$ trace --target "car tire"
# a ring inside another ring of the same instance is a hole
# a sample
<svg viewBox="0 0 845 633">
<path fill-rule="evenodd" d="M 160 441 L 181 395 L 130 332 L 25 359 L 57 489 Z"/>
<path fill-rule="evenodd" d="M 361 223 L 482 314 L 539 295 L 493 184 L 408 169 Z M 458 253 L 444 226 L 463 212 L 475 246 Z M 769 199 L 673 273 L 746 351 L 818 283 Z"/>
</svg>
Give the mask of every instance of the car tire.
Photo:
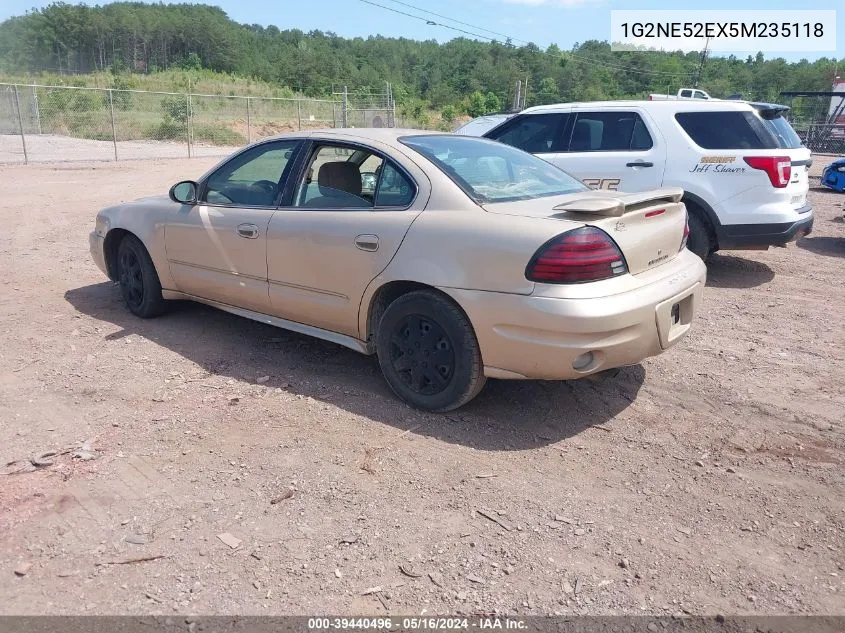
<svg viewBox="0 0 845 633">
<path fill-rule="evenodd" d="M 117 268 L 118 278 L 124 300 L 131 312 L 142 318 L 151 318 L 162 314 L 166 308 L 166 302 L 162 297 L 161 284 L 154 265 L 146 249 L 140 240 L 132 235 L 127 235 L 121 241 L 118 247 L 117 260 Z"/>
<path fill-rule="evenodd" d="M 713 251 L 713 243 L 709 228 L 700 218 L 696 213 L 689 212 L 688 216 L 689 234 L 687 248 L 706 262 Z"/>
<path fill-rule="evenodd" d="M 419 290 L 400 296 L 388 306 L 379 322 L 376 339 L 376 349 L 381 370 L 388 384 L 396 395 L 415 408 L 435 412 L 444 412 L 456 409 L 473 399 L 481 390 L 486 382 L 480 350 L 472 325 L 457 305 L 439 293 L 428 290 Z"/>
</svg>

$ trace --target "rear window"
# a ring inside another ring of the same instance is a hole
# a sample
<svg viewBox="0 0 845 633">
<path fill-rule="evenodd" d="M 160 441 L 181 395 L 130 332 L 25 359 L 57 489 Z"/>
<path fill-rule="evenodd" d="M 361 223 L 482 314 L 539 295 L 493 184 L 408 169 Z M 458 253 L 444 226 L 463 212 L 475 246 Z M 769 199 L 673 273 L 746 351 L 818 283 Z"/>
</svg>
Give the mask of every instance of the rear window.
<svg viewBox="0 0 845 633">
<path fill-rule="evenodd" d="M 419 135 L 402 137 L 400 141 L 428 159 L 455 182 L 471 198 L 479 204 L 533 199 L 589 190 L 583 183 L 556 167 L 530 154 L 507 145 L 480 138 L 454 135 Z"/>
<path fill-rule="evenodd" d="M 778 142 L 774 135 L 752 111 L 704 111 L 679 113 L 675 115 L 676 120 L 693 141 L 701 148 L 719 150 L 741 150 L 778 149 Z"/>
<path fill-rule="evenodd" d="M 779 147 L 786 149 L 796 149 L 803 146 L 802 141 L 791 125 L 784 117 L 780 111 L 774 110 L 764 110 L 760 112 L 761 118 L 772 134 L 776 137 Z"/>
</svg>

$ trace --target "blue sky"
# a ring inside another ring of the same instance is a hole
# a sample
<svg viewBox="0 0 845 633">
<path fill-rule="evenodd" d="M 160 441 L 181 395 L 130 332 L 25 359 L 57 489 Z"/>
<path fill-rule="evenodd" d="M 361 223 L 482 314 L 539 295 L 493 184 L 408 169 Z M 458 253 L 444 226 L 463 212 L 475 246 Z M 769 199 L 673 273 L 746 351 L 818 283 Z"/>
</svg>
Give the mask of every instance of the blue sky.
<svg viewBox="0 0 845 633">
<path fill-rule="evenodd" d="M 463 0 L 401 0 L 405 5 L 389 0 L 371 0 L 377 3 L 410 13 L 421 14 L 407 5 L 434 12 L 474 25 L 477 29 L 452 23 L 457 28 L 475 31 L 481 28 L 511 36 L 518 45 L 519 40 L 533 41 L 544 48 L 553 42 L 566 50 L 574 43 L 588 39 L 609 39 L 610 9 L 659 9 L 682 8 L 669 0 L 640 0 L 635 3 L 628 0 Z M 208 4 L 219 6 L 234 20 L 246 23 L 273 24 L 282 29 L 289 28 L 330 31 L 347 37 L 379 34 L 446 41 L 461 34 L 439 26 L 428 25 L 421 21 L 354 0 L 207 0 Z M 799 3 L 794 0 L 711 0 L 705 7 L 688 5 L 683 8 L 734 9 L 760 9 L 760 20 L 765 20 L 767 11 L 775 9 L 833 9 L 839 3 L 810 0 Z M 50 0 L 0 0 L 0 20 L 49 4 Z M 845 58 L 845 10 L 839 10 L 837 17 L 838 47 L 835 57 Z M 834 53 L 783 54 L 788 59 L 834 57 Z M 446 22 L 440 18 L 430 16 L 433 21 Z M 777 53 L 767 53 L 765 57 L 774 57 Z"/>
</svg>

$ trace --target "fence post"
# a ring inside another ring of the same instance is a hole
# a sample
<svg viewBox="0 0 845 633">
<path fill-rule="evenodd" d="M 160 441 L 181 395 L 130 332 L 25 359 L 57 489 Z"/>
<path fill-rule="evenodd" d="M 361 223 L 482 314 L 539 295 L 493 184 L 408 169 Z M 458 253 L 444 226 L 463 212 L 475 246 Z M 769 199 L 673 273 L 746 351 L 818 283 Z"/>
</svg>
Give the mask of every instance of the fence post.
<svg viewBox="0 0 845 633">
<path fill-rule="evenodd" d="M 41 116 L 40 112 L 40 108 L 36 86 L 32 86 L 33 101 L 34 105 L 39 135 L 43 134 L 42 129 Z"/>
<path fill-rule="evenodd" d="M 108 91 L 110 112 L 114 151 L 115 161 L 119 160 L 118 159 L 118 155 L 116 133 L 116 128 L 114 107 L 113 100 L 113 92 L 111 88 Z"/>
<path fill-rule="evenodd" d="M 251 101 L 250 97 L 246 97 L 247 111 L 247 124 L 248 140 L 248 144 L 252 143 L 251 142 Z"/>
<path fill-rule="evenodd" d="M 301 107 L 301 100 L 297 99 L 297 110 L 298 126 L 298 130 L 301 131 L 302 129 Z"/>
<path fill-rule="evenodd" d="M 347 110 L 348 108 L 348 93 L 347 88 L 345 85 L 342 97 L 341 128 L 347 128 L 348 118 Z"/>
<path fill-rule="evenodd" d="M 191 96 L 189 92 L 186 96 L 186 133 L 187 141 L 188 157 L 191 158 L 191 118 L 192 120 Z"/>
<path fill-rule="evenodd" d="M 15 102 L 19 126 L 19 129 L 21 137 L 25 163 L 28 164 L 28 156 L 25 138 L 19 98 L 18 87 L 15 83 L 14 90 Z"/>
<path fill-rule="evenodd" d="M 332 110 L 333 120 L 332 118 L 333 124 L 332 128 L 337 128 L 336 106 L 336 102 L 332 101 Z"/>
</svg>

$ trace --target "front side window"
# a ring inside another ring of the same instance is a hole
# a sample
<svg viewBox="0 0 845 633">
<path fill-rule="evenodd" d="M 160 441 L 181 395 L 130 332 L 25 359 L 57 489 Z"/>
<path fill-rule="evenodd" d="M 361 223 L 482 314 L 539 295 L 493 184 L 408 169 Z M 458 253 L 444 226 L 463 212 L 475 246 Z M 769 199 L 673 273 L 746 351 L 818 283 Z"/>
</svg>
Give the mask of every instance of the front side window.
<svg viewBox="0 0 845 633">
<path fill-rule="evenodd" d="M 550 113 L 546 114 L 535 114 L 519 116 L 493 130 L 487 137 L 531 153 L 544 153 L 562 151 L 563 137 L 567 121 L 569 115 L 564 113 Z"/>
<path fill-rule="evenodd" d="M 471 198 L 479 204 L 534 199 L 588 190 L 585 185 L 562 170 L 535 156 L 510 146 L 480 138 L 452 135 L 417 135 L 404 137 L 399 140 L 426 158 L 453 180 Z"/>
<path fill-rule="evenodd" d="M 378 154 L 362 149 L 356 149 L 339 145 L 321 144 L 313 153 L 302 180 L 298 185 L 295 206 L 307 208 L 331 209 L 338 208 L 363 209 L 379 207 L 404 207 L 410 205 L 416 193 L 414 185 L 395 165 Z"/>
<path fill-rule="evenodd" d="M 279 192 L 300 142 L 295 140 L 265 143 L 252 148 L 236 156 L 222 166 L 209 177 L 205 185 L 202 201 L 213 205 L 271 207 L 275 205 Z"/>
<path fill-rule="evenodd" d="M 747 111 L 709 111 L 683 112 L 675 114 L 675 119 L 695 144 L 704 149 L 748 150 L 773 149 L 778 148 L 778 141 L 753 112 Z"/>
<path fill-rule="evenodd" d="M 569 152 L 616 151 L 644 151 L 653 148 L 653 141 L 641 117 L 635 112 L 615 112 L 582 112 L 577 114 L 572 130 L 569 147 Z"/>
</svg>

